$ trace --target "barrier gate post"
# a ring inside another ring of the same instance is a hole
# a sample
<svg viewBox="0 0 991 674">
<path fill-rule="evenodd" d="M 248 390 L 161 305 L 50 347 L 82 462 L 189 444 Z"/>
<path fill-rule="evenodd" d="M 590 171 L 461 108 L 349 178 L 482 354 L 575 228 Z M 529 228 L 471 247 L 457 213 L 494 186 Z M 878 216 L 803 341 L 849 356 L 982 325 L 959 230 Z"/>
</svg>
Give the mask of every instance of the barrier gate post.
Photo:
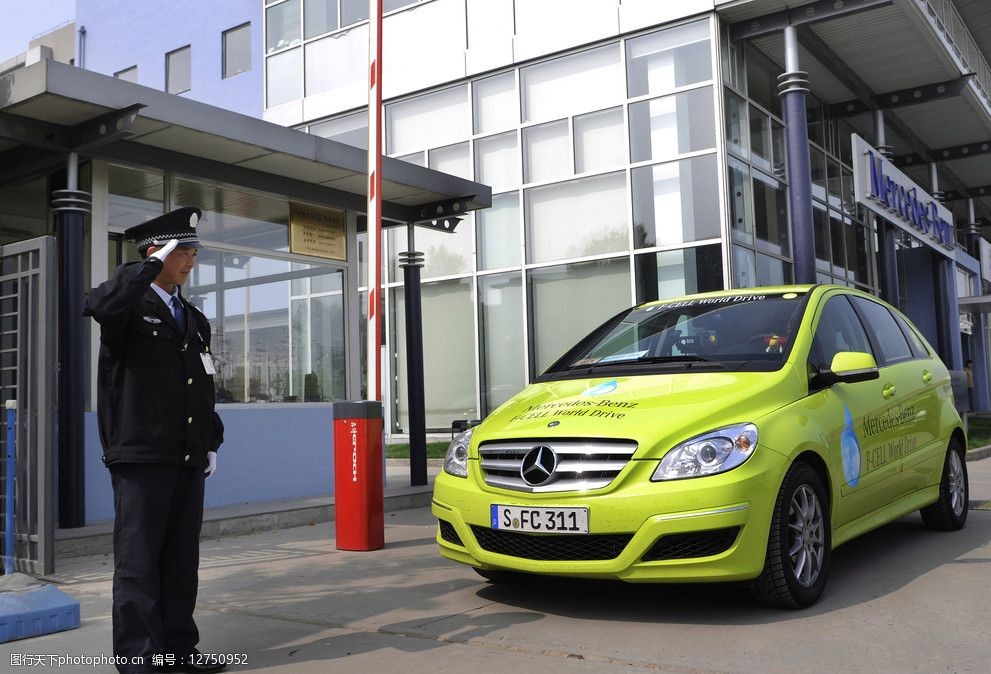
<svg viewBox="0 0 991 674">
<path fill-rule="evenodd" d="M 382 404 L 378 401 L 347 401 L 333 403 L 334 429 L 335 519 L 337 549 L 355 551 L 377 550 L 384 547 L 384 504 L 383 489 Z"/>
</svg>

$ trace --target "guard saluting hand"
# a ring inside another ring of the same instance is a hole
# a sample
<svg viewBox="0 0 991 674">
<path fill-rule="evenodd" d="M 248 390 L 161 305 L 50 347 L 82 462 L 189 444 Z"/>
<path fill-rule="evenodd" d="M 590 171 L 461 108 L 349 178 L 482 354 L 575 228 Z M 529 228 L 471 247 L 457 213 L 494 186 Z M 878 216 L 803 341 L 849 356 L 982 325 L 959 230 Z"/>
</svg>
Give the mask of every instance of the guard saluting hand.
<svg viewBox="0 0 991 674">
<path fill-rule="evenodd" d="M 180 290 L 193 268 L 199 246 L 196 227 L 202 211 L 187 206 L 126 230 L 124 235 L 136 242 L 143 261 L 121 265 L 110 279 L 88 293 L 83 310 L 101 325 L 98 377 L 98 417 L 104 462 L 110 470 L 115 506 L 113 606 L 113 654 L 129 664 L 117 666 L 121 673 L 156 671 L 155 662 L 179 662 L 169 670 L 189 672 L 219 672 L 223 664 L 200 664 L 196 647 L 200 637 L 193 617 L 198 585 L 199 539 L 203 512 L 204 480 L 216 471 L 217 451 L 223 441 L 223 424 L 214 409 L 215 396 L 210 324 L 202 313 L 182 297 Z"/>
</svg>

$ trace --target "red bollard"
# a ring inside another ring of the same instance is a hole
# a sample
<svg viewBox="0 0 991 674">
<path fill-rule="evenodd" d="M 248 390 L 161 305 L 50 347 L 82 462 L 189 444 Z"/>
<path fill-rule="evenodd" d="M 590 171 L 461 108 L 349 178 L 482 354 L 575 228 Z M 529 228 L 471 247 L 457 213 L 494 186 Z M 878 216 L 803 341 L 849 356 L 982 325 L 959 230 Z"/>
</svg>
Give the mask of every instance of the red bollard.
<svg viewBox="0 0 991 674">
<path fill-rule="evenodd" d="M 362 551 L 376 550 L 384 547 L 383 455 L 382 450 L 382 404 L 377 401 L 351 401 L 333 403 L 334 427 L 334 450 L 336 547 L 341 550 Z"/>
</svg>

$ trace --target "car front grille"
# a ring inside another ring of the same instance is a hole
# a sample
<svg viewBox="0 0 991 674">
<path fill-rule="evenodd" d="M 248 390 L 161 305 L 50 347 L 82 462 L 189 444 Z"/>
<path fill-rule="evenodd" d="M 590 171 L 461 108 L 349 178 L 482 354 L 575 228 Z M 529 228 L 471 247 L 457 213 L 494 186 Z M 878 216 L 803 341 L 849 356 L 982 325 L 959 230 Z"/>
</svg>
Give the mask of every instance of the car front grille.
<svg viewBox="0 0 991 674">
<path fill-rule="evenodd" d="M 660 537 L 641 559 L 645 561 L 656 561 L 676 559 L 685 559 L 711 556 L 727 551 L 736 540 L 740 527 L 729 527 L 727 528 L 695 532 L 670 534 Z"/>
<path fill-rule="evenodd" d="M 479 526 L 471 526 L 472 531 L 481 547 L 487 551 L 524 559 L 551 561 L 586 561 L 614 559 L 619 556 L 632 538 L 632 534 L 562 535 L 531 534 L 497 530 Z"/>
<path fill-rule="evenodd" d="M 439 524 L 440 535 L 443 540 L 453 544 L 458 545 L 463 547 L 464 545 L 454 527 L 450 522 L 443 520 L 438 520 Z"/>
<path fill-rule="evenodd" d="M 486 485 L 523 492 L 556 492 L 599 489 L 608 486 L 629 462 L 637 448 L 637 443 L 630 441 L 582 440 L 530 440 L 504 441 L 484 443 L 479 447 L 480 463 Z M 533 484 L 524 479 L 522 471 L 524 459 L 530 452 L 539 447 L 551 450 L 555 457 L 555 467 L 548 479 L 539 484 Z"/>
</svg>

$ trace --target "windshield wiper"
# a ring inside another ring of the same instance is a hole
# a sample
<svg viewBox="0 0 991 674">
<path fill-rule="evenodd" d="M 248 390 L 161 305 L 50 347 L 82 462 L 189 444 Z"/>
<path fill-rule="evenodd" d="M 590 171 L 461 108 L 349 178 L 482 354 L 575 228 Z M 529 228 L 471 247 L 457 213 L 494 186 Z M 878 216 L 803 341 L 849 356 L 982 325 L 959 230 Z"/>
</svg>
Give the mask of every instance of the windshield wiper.
<svg viewBox="0 0 991 674">
<path fill-rule="evenodd" d="M 658 363 L 700 362 L 705 363 L 711 363 L 715 361 L 696 355 L 681 355 L 677 356 L 643 356 L 637 359 L 637 362 Z"/>
</svg>

